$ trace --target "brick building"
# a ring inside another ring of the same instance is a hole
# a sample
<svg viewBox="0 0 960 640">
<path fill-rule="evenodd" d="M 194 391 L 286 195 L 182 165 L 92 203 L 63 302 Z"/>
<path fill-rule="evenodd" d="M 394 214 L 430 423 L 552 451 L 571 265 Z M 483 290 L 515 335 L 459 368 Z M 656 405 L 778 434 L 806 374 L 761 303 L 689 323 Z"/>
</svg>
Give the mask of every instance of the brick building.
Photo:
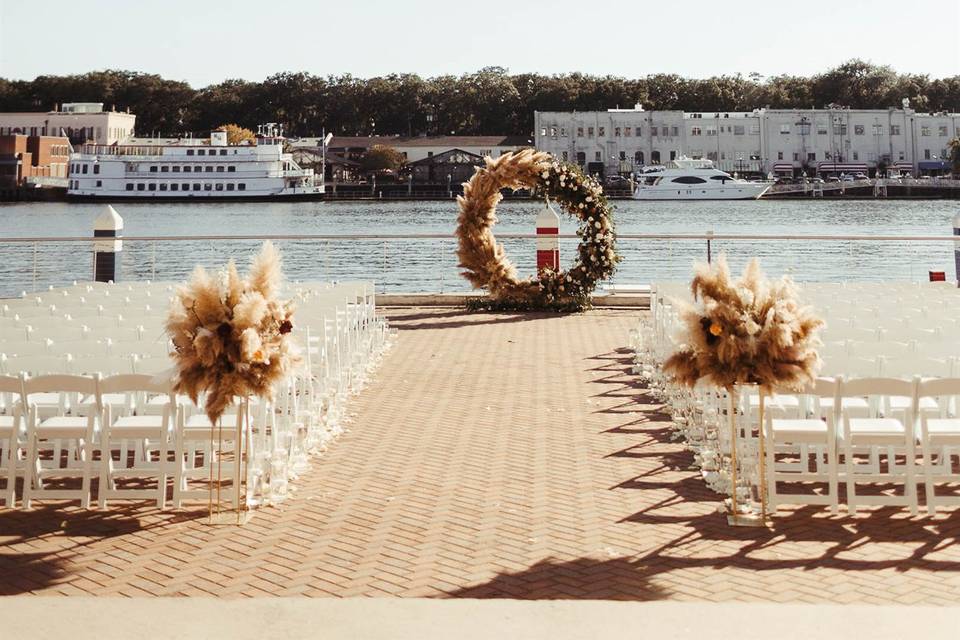
<svg viewBox="0 0 960 640">
<path fill-rule="evenodd" d="M 67 178 L 70 146 L 66 137 L 52 136 L 31 136 L 15 134 L 11 135 L 0 135 L 0 187 L 8 189 L 22 186 L 30 177 Z"/>
</svg>

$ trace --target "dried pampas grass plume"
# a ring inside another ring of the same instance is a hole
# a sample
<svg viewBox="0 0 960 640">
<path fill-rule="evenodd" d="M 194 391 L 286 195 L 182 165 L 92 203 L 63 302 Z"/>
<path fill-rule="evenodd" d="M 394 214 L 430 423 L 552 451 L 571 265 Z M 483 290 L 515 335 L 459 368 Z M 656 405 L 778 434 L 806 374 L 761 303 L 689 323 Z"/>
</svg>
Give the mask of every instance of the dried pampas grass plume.
<svg viewBox="0 0 960 640">
<path fill-rule="evenodd" d="M 276 299 L 282 279 L 281 257 L 271 243 L 266 242 L 252 263 L 247 280 L 241 277 L 232 261 L 214 277 L 201 267 L 195 269 L 189 282 L 178 289 L 168 312 L 166 329 L 175 347 L 175 391 L 187 394 L 196 404 L 205 393 L 205 410 L 211 421 L 216 422 L 235 398 L 250 395 L 271 399 L 275 385 L 289 374 L 301 359 L 291 339 L 293 307 L 290 302 Z"/>
<path fill-rule="evenodd" d="M 768 281 L 755 258 L 748 264 L 739 280 L 732 282 L 725 256 L 721 256 L 715 265 L 698 264 L 690 287 L 697 306 L 683 305 L 681 316 L 684 328 L 680 348 L 664 363 L 664 371 L 679 383 L 692 387 L 703 378 L 718 386 L 731 390 L 737 384 L 756 383 L 767 393 L 779 390 L 801 391 L 813 383 L 821 365 L 817 349 L 821 344 L 818 333 L 823 323 L 810 306 L 800 305 L 792 280 L 786 276 L 775 282 Z"/>
</svg>

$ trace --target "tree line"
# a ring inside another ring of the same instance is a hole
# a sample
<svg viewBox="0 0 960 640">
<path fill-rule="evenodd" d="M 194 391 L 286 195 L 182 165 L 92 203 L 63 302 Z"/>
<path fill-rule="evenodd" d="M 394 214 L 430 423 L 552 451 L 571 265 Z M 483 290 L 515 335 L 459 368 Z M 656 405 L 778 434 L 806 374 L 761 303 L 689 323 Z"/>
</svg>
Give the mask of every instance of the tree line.
<svg viewBox="0 0 960 640">
<path fill-rule="evenodd" d="M 226 122 L 252 128 L 263 122 L 282 122 L 288 136 L 318 135 L 324 130 L 341 135 L 531 135 L 534 111 L 588 111 L 642 104 L 646 110 L 747 111 L 757 108 L 822 108 L 832 104 L 853 108 L 885 108 L 899 105 L 905 97 L 917 111 L 960 111 L 960 76 L 937 79 L 921 74 L 899 74 L 889 67 L 853 59 L 823 73 L 808 77 L 783 75 L 764 78 L 755 74 L 692 79 L 670 74 L 654 74 L 635 79 L 574 73 L 555 75 L 530 73 L 512 74 L 500 67 L 488 67 L 473 73 L 423 78 L 415 74 L 395 74 L 365 79 L 347 75 L 321 77 L 305 73 L 278 73 L 259 83 L 234 79 L 194 90 L 188 83 L 137 72 L 112 70 L 65 76 L 41 76 L 29 81 L 0 79 L 0 112 L 49 110 L 65 102 L 104 102 L 106 109 L 129 110 L 137 115 L 137 133 L 171 136 L 206 131 Z"/>
</svg>

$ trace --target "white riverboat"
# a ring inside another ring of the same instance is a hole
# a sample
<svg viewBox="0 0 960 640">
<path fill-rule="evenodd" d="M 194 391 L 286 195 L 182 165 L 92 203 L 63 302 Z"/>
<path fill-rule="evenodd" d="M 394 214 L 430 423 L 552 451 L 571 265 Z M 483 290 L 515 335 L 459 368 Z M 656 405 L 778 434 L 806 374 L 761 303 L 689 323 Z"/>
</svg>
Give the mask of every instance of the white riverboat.
<svg viewBox="0 0 960 640">
<path fill-rule="evenodd" d="M 760 198 L 770 187 L 773 183 L 748 181 L 736 178 L 725 172 L 716 169 L 709 159 L 693 159 L 682 156 L 661 166 L 647 167 L 636 177 L 638 183 L 632 197 L 639 200 L 743 200 Z"/>
<path fill-rule="evenodd" d="M 213 131 L 208 139 L 186 139 L 166 140 L 159 144 L 84 145 L 77 153 L 71 153 L 67 195 L 71 200 L 149 200 L 154 201 L 263 200 L 306 199 L 323 196 L 324 186 L 317 183 L 313 170 L 301 168 L 283 148 L 283 138 L 279 128 L 271 124 L 262 126 L 254 144 L 229 145 L 226 131 Z"/>
</svg>

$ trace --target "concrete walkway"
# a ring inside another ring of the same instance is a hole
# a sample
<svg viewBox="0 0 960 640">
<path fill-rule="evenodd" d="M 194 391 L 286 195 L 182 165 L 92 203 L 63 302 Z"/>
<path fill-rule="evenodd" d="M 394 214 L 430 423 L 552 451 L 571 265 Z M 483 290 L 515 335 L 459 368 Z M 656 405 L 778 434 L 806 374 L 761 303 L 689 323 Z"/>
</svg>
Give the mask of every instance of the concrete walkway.
<svg viewBox="0 0 960 640">
<path fill-rule="evenodd" d="M 705 638 L 748 640 L 822 640 L 843 639 L 900 640 L 917 636 L 927 640 L 955 640 L 960 634 L 960 610 L 955 608 L 800 605 L 655 603 L 584 601 L 448 600 L 380 598 L 320 599 L 291 598 L 230 601 L 208 598 L 174 599 L 119 599 L 64 598 L 56 599 L 15 597 L 0 600 L 0 612 L 5 638 L 69 638 L 73 640 L 118 640 L 164 638 L 183 640 L 286 640 L 305 638 L 341 640 L 487 640 L 497 638 L 548 638 L 552 640 L 593 640 L 597 638 L 648 638 L 656 640 L 698 640 Z"/>
<path fill-rule="evenodd" d="M 263 510 L 244 528 L 204 526 L 205 503 L 180 514 L 134 504 L 102 513 L 51 502 L 32 512 L 0 510 L 0 594 L 251 596 L 373 596 L 717 602 L 904 604 L 960 604 L 960 512 L 915 520 L 899 510 L 873 510 L 855 518 L 831 517 L 821 508 L 779 512 L 772 530 L 732 529 L 716 511 L 719 500 L 689 468 L 691 459 L 680 444 L 672 441 L 669 420 L 629 373 L 629 354 L 623 347 L 638 312 L 599 310 L 582 315 L 470 314 L 454 309 L 391 310 L 393 324 L 400 329 L 398 342 L 367 389 L 354 401 L 351 428 L 297 483 L 297 493 L 281 507 Z"/>
</svg>

